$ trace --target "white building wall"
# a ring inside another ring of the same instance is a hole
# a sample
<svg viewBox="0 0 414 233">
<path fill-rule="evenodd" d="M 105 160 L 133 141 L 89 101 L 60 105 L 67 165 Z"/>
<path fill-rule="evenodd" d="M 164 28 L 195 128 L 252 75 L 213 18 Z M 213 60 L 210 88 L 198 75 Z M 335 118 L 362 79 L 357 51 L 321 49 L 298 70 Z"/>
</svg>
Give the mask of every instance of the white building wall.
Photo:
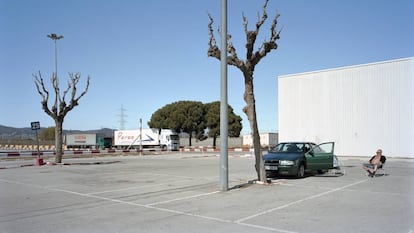
<svg viewBox="0 0 414 233">
<path fill-rule="evenodd" d="M 414 157 L 414 58 L 402 59 L 312 72 L 280 76 L 278 85 L 279 117 L 279 141 L 311 141 L 318 143 L 329 141 L 335 141 L 335 153 L 339 155 L 372 156 L 377 148 L 382 148 L 385 155 L 391 156 Z"/>
</svg>

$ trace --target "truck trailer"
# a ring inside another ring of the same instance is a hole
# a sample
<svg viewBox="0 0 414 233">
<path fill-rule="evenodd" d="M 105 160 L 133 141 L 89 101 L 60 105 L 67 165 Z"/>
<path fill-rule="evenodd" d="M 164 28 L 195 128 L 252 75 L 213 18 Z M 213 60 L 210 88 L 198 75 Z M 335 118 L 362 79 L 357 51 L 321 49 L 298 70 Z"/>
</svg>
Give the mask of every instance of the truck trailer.
<svg viewBox="0 0 414 233">
<path fill-rule="evenodd" d="M 272 147 L 277 145 L 278 143 L 278 133 L 262 133 L 258 136 L 260 136 L 260 139 L 261 147 Z M 243 135 L 243 146 L 252 147 L 253 147 L 253 138 L 251 134 L 245 134 L 247 135 Z"/>
<path fill-rule="evenodd" d="M 110 138 L 103 137 L 103 135 L 101 135 L 94 133 L 78 133 L 74 134 L 66 134 L 65 137 L 65 143 L 67 148 L 70 149 L 92 149 L 105 148 L 109 148 L 111 147 L 112 139 Z"/>
<path fill-rule="evenodd" d="M 142 145 L 142 148 L 158 148 L 169 150 L 179 150 L 180 143 L 179 142 L 179 135 L 170 129 L 145 129 L 139 130 L 122 130 L 114 131 L 114 146 L 121 148 L 140 148 Z"/>
</svg>

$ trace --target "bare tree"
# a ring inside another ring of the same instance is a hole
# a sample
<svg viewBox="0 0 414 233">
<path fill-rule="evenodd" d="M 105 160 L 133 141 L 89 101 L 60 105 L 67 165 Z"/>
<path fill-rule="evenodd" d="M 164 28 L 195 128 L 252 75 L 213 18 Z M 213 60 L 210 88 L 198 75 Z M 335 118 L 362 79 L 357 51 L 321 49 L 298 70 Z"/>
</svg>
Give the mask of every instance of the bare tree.
<svg viewBox="0 0 414 233">
<path fill-rule="evenodd" d="M 88 90 L 90 81 L 90 77 L 88 76 L 85 89 L 79 96 L 76 96 L 77 92 L 77 85 L 81 77 L 79 73 L 73 74 L 74 73 L 69 73 L 70 79 L 66 88 L 61 95 L 60 91 L 58 78 L 55 74 L 52 76 L 51 81 L 54 91 L 54 104 L 49 109 L 49 93 L 46 88 L 44 81 L 39 70 L 39 73 L 33 75 L 35 79 L 35 84 L 38 92 L 42 98 L 41 104 L 43 109 L 50 117 L 54 119 L 55 123 L 55 140 L 56 152 L 55 163 L 61 163 L 62 161 L 63 149 L 62 151 L 63 137 L 63 125 L 64 119 L 68 112 L 78 105 L 80 98 L 86 94 Z M 70 92 L 70 100 L 68 105 L 65 98 Z"/>
<path fill-rule="evenodd" d="M 236 50 L 231 41 L 231 35 L 227 35 L 227 53 L 228 51 L 227 63 L 238 68 L 243 73 L 245 86 L 244 97 L 246 104 L 242 111 L 247 115 L 252 133 L 255 156 L 255 166 L 259 181 L 266 181 L 266 176 L 261 152 L 260 139 L 256 115 L 256 114 L 253 79 L 253 76 L 256 65 L 272 50 L 276 50 L 278 46 L 276 42 L 280 37 L 279 35 L 281 31 L 277 31 L 276 28 L 280 14 L 276 14 L 276 15 L 272 22 L 270 30 L 271 32 L 270 40 L 265 40 L 259 48 L 254 52 L 254 46 L 261 27 L 268 17 L 266 10 L 268 4 L 268 0 L 266 0 L 263 9 L 262 15 L 260 18 L 260 14 L 254 30 L 248 30 L 248 19 L 243 15 L 244 29 L 246 37 L 246 60 L 241 60 L 238 56 Z M 220 48 L 217 46 L 212 26 L 214 21 L 210 14 L 209 15 L 210 22 L 208 26 L 210 38 L 209 41 L 208 56 L 216 58 L 220 61 Z"/>
</svg>

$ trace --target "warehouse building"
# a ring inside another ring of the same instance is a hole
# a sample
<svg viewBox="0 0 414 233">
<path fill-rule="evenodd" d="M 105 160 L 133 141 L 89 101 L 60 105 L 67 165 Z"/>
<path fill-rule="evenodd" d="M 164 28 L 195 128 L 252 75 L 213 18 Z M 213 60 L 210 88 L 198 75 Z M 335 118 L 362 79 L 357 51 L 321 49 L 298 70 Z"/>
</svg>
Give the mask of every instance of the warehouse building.
<svg viewBox="0 0 414 233">
<path fill-rule="evenodd" d="M 311 72 L 280 76 L 278 80 L 279 136 L 279 141 L 311 141 L 317 143 L 335 141 L 335 153 L 339 155 L 360 156 L 372 156 L 378 148 L 382 149 L 385 155 L 393 157 L 407 157 L 414 158 L 414 57 L 401 59 Z"/>
</svg>

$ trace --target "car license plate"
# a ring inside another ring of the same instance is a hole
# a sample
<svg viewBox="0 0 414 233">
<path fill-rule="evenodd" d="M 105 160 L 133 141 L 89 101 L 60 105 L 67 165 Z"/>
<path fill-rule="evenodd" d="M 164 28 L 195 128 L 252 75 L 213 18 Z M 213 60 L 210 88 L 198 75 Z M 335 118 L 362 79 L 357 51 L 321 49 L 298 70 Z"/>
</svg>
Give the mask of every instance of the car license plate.
<svg viewBox="0 0 414 233">
<path fill-rule="evenodd" d="M 276 166 L 265 166 L 265 170 L 278 170 L 278 167 Z"/>
</svg>

